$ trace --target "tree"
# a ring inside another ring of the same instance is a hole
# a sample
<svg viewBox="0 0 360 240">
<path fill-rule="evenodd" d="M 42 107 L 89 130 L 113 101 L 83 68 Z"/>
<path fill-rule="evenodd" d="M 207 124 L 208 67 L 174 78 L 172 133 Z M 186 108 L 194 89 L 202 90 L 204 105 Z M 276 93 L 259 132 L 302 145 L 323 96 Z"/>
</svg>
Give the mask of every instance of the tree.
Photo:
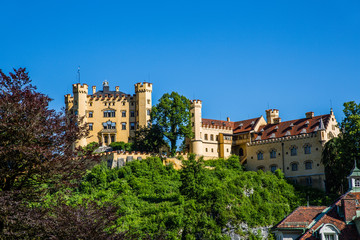
<svg viewBox="0 0 360 240">
<path fill-rule="evenodd" d="M 6 76 L 0 69 L 0 238 L 15 239 L 38 239 L 44 236 L 54 239 L 61 239 L 64 233 L 71 233 L 67 226 L 77 226 L 79 231 L 86 233 L 93 232 L 95 237 L 99 232 L 103 233 L 112 223 L 99 217 L 103 215 L 118 216 L 113 208 L 99 209 L 92 203 L 87 203 L 87 206 L 67 207 L 62 204 L 51 207 L 42 206 L 44 195 L 59 190 L 63 185 L 70 186 L 78 183 L 79 179 L 85 174 L 85 170 L 99 159 L 89 155 L 93 152 L 81 149 L 73 150 L 73 143 L 87 135 L 86 126 L 80 123 L 82 119 L 62 113 L 58 113 L 47 106 L 51 100 L 48 96 L 38 92 L 35 86 L 33 86 L 25 68 L 20 68 Z M 85 217 L 81 224 L 75 221 L 80 218 Z M 77 214 L 72 216 L 68 215 L 69 211 Z M 90 218 L 95 220 L 91 222 L 85 220 Z M 65 214 L 70 218 L 64 219 Z"/>
<path fill-rule="evenodd" d="M 167 146 L 167 144 L 163 137 L 163 135 L 161 129 L 159 125 L 153 124 L 150 128 L 146 128 L 142 127 L 137 130 L 133 139 L 133 149 L 136 151 L 160 153 L 162 147 Z"/>
<path fill-rule="evenodd" d="M 359 155 L 360 129 L 360 104 L 357 104 L 353 101 L 344 103 L 344 110 L 343 110 L 345 117 L 340 124 L 340 128 L 342 132 L 338 137 L 331 140 L 326 143 L 322 154 L 322 162 L 325 166 L 326 182 L 326 187 L 328 192 L 337 194 L 345 192 L 348 188 L 347 177 L 354 166 L 355 158 L 359 164 Z"/>
<path fill-rule="evenodd" d="M 172 94 L 165 93 L 160 99 L 158 104 L 154 106 L 151 113 L 152 123 L 159 126 L 162 134 L 169 140 L 171 147 L 171 154 L 175 155 L 177 143 L 177 140 L 181 138 L 191 138 L 193 134 L 192 132 L 191 119 L 191 103 L 186 97 L 182 96 L 175 92 L 170 93 Z"/>
</svg>

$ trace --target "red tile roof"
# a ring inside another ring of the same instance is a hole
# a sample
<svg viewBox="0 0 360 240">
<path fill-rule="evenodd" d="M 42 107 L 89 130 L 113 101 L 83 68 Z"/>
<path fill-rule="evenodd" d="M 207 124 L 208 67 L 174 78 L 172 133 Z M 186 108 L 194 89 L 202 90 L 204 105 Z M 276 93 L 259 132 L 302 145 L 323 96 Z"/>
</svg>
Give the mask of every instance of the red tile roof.
<svg viewBox="0 0 360 240">
<path fill-rule="evenodd" d="M 296 209 L 279 223 L 274 227 L 277 228 L 307 228 L 312 221 L 325 209 L 328 207 L 324 206 L 311 206 L 309 207 L 301 206 Z"/>
<path fill-rule="evenodd" d="M 233 129 L 233 131 L 234 135 L 236 133 L 248 132 L 252 130 L 254 130 L 254 128 L 257 122 L 259 121 L 260 117 L 256 118 L 255 118 L 239 121 L 235 122 L 231 122 L 219 120 L 211 119 L 202 119 L 202 124 L 205 125 L 215 126 L 222 127 L 229 127 Z"/>
<path fill-rule="evenodd" d="M 305 133 L 312 133 L 317 131 L 319 127 L 320 123 L 320 119 L 322 119 L 324 124 L 326 128 L 331 118 L 331 114 L 326 114 L 328 115 L 323 115 L 317 116 L 310 118 L 306 118 L 293 120 L 282 122 L 275 124 L 269 124 L 261 126 L 258 131 L 260 131 L 255 136 L 255 140 L 264 140 L 273 138 L 277 138 L 289 136 L 299 135 Z"/>
<path fill-rule="evenodd" d="M 360 200 L 360 193 L 354 193 L 348 192 L 342 196 L 336 201 L 331 205 L 328 208 L 323 206 L 317 207 L 299 207 L 279 223 L 272 228 L 275 229 L 288 229 L 305 228 L 306 232 L 297 239 L 300 240 L 313 240 L 318 239 L 314 233 L 319 230 L 320 227 L 325 224 L 332 224 L 338 228 L 340 232 L 339 240 L 360 240 L 360 236 L 356 228 L 355 224 L 347 224 L 344 219 L 344 217 L 339 215 L 338 208 L 344 209 L 343 200 L 349 200 L 353 203 L 350 207 L 355 208 L 349 210 L 354 210 L 356 215 L 356 211 L 360 206 L 355 205 L 355 199 Z"/>
</svg>

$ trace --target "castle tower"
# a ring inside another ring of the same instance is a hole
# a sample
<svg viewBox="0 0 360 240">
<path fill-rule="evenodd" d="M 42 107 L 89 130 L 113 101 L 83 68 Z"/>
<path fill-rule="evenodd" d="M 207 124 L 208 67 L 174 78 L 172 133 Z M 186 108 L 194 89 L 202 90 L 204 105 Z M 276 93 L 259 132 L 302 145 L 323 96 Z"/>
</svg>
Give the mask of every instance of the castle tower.
<svg viewBox="0 0 360 240">
<path fill-rule="evenodd" d="M 144 82 L 142 83 L 137 83 L 135 84 L 136 104 L 136 116 L 137 126 L 140 127 L 147 127 L 150 121 L 150 115 L 152 104 L 152 84 L 150 83 Z"/>
<path fill-rule="evenodd" d="M 193 100 L 192 103 L 192 107 L 191 111 L 192 115 L 192 119 L 193 127 L 194 137 L 191 141 L 191 152 L 194 153 L 199 156 L 203 155 L 203 145 L 201 133 L 202 121 L 202 112 L 201 114 L 202 108 L 202 104 L 201 100 Z"/>
<path fill-rule="evenodd" d="M 80 124 L 86 124 L 87 122 L 86 109 L 87 111 L 87 103 L 88 85 L 86 84 L 81 85 L 80 83 L 76 84 L 73 84 L 73 113 L 80 118 L 84 117 L 83 118 L 83 120 Z M 75 145 L 76 147 L 80 146 L 84 146 L 87 145 L 86 137 L 78 141 Z"/>
<path fill-rule="evenodd" d="M 270 109 L 266 110 L 266 112 L 267 124 L 271 124 L 278 123 L 279 121 L 279 110 L 275 109 Z"/>
</svg>

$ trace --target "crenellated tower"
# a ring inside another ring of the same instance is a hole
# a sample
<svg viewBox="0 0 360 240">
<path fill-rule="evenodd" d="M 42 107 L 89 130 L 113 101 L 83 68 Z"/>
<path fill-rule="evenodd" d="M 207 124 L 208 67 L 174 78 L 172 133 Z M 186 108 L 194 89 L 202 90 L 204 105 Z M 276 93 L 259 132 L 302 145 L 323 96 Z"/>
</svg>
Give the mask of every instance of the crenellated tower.
<svg viewBox="0 0 360 240">
<path fill-rule="evenodd" d="M 88 86 L 87 84 L 80 85 L 82 84 L 78 83 L 77 84 L 73 84 L 73 100 L 72 113 L 79 117 L 79 118 L 83 118 L 83 121 L 78 124 L 83 124 L 87 123 L 87 118 L 86 114 L 88 102 L 87 104 Z M 87 143 L 86 138 L 83 138 L 78 141 L 75 145 L 76 147 L 81 146 L 85 146 Z"/>
<path fill-rule="evenodd" d="M 144 82 L 142 83 L 136 83 L 135 85 L 136 105 L 136 116 L 137 126 L 140 127 L 147 127 L 150 121 L 150 117 L 152 100 L 152 84 L 150 83 Z"/>
</svg>

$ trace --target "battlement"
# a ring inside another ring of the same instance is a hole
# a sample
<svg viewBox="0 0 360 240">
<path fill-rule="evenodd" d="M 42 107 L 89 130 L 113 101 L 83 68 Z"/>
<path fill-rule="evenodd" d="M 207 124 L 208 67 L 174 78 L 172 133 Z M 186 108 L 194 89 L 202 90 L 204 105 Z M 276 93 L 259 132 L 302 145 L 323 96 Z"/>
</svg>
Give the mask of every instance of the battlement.
<svg viewBox="0 0 360 240">
<path fill-rule="evenodd" d="M 264 111 L 266 111 L 266 113 L 279 113 L 279 110 L 277 109 L 268 109 Z"/>
<path fill-rule="evenodd" d="M 78 84 L 73 84 L 73 93 L 83 93 L 87 94 L 88 92 L 88 85 L 86 84 L 81 85 L 80 83 L 76 83 Z"/>
<path fill-rule="evenodd" d="M 144 82 L 139 82 L 141 83 L 136 83 L 135 86 L 135 93 L 142 92 L 152 92 L 152 83 Z"/>
<path fill-rule="evenodd" d="M 190 104 L 193 106 L 191 107 L 202 108 L 202 101 L 200 100 L 190 100 Z"/>
<path fill-rule="evenodd" d="M 87 94 L 87 98 L 90 100 L 99 101 L 99 100 L 101 101 L 118 100 L 116 101 L 127 100 L 133 100 L 134 98 L 135 97 L 128 94 L 120 94 L 118 93 L 114 94 L 110 94 L 104 93 L 106 94 L 88 95 Z"/>
</svg>

